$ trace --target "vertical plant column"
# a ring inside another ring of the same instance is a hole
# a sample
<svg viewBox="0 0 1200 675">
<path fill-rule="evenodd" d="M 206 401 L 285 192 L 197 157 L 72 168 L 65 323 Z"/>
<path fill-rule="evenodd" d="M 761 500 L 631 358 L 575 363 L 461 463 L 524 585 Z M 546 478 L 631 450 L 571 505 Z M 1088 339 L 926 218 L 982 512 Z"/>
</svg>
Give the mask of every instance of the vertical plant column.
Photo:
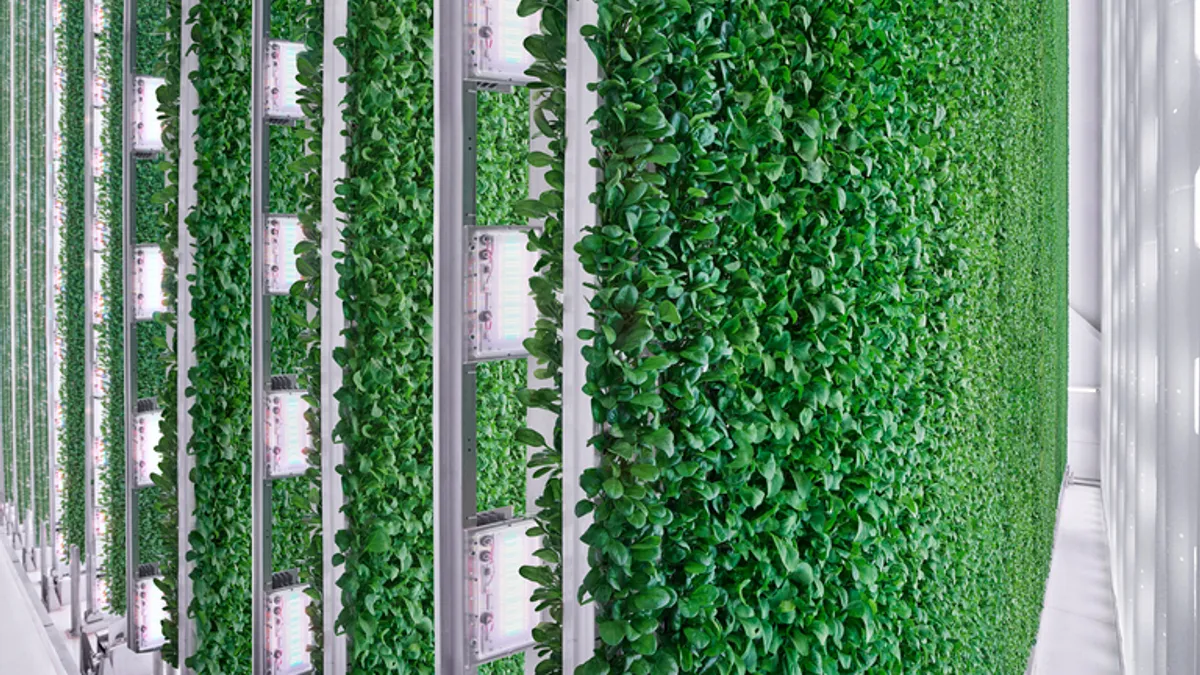
<svg viewBox="0 0 1200 675">
<path fill-rule="evenodd" d="M 28 364 L 29 355 L 27 299 L 29 270 L 27 241 L 29 200 L 28 129 L 29 80 L 27 71 L 29 39 L 28 4 L 19 2 L 16 6 L 15 73 L 15 95 L 16 109 L 13 144 L 16 150 L 16 183 L 13 189 L 16 201 L 16 211 L 13 229 L 15 275 L 13 281 L 13 347 L 16 353 L 11 374 L 14 381 L 15 410 L 14 447 L 18 461 L 18 504 L 22 517 L 32 508 L 30 491 L 32 464 L 30 454 L 30 438 L 28 421 L 29 407 L 28 389 L 29 385 Z"/>
<path fill-rule="evenodd" d="M 196 206 L 185 222 L 194 243 L 195 276 L 191 285 L 196 364 L 187 375 L 195 402 L 190 411 L 193 427 L 188 450 L 194 457 L 195 527 L 190 536 L 194 599 L 186 610 L 195 622 L 197 648 L 186 664 L 196 672 L 232 675 L 249 672 L 251 641 L 251 557 L 250 478 L 251 474 L 250 313 L 251 252 L 250 247 L 251 200 L 250 195 L 251 126 L 249 122 L 251 72 L 251 3 L 247 0 L 200 3 L 187 18 L 185 30 L 191 30 L 199 63 L 192 80 L 198 95 Z"/>
<path fill-rule="evenodd" d="M 47 412 L 48 375 L 47 371 L 46 298 L 46 217 L 49 206 L 46 202 L 45 128 L 46 104 L 46 79 L 45 41 L 50 38 L 46 33 L 45 3 L 36 3 L 32 6 L 34 35 L 32 45 L 31 140 L 32 190 L 33 206 L 31 220 L 31 269 L 30 276 L 32 344 L 33 392 L 34 455 L 38 522 L 48 522 L 50 501 L 53 497 L 50 485 L 48 448 L 49 418 Z"/>
<path fill-rule="evenodd" d="M 125 514 L 125 434 L 123 298 L 123 221 L 122 140 L 124 17 L 124 0 L 103 0 L 106 20 L 97 67 L 111 90 L 103 113 L 105 121 L 102 143 L 109 160 L 99 181 L 104 187 L 97 191 L 98 210 L 104 221 L 110 224 L 110 241 L 104 253 L 106 267 L 99 287 L 109 314 L 99 332 L 98 362 L 111 374 L 101 435 L 111 452 L 102 499 L 110 514 Z M 162 162 L 139 160 L 134 163 L 137 174 L 137 243 L 160 243 L 163 238 L 162 200 L 156 198 L 165 178 Z M 165 323 L 147 322 L 138 325 L 136 356 L 138 398 L 160 397 L 166 373 L 161 357 L 165 338 Z M 160 28 L 165 18 L 164 0 L 138 0 L 136 74 L 161 75 L 163 37 Z M 139 564 L 160 562 L 166 548 L 156 511 L 164 507 L 157 486 L 138 491 L 140 521 Z M 105 545 L 112 611 L 123 612 L 125 600 L 125 527 L 110 527 Z"/>
<path fill-rule="evenodd" d="M 161 189 L 153 194 L 150 201 L 161 206 L 157 211 L 159 240 L 164 256 L 165 267 L 164 290 L 168 313 L 161 316 L 171 340 L 164 338 L 158 343 L 159 353 L 158 365 L 164 371 L 157 391 L 163 416 L 160 428 L 162 435 L 158 448 L 161 459 L 159 473 L 152 475 L 158 498 L 152 513 L 155 519 L 142 525 L 146 533 L 157 528 L 163 547 L 160 558 L 163 577 L 156 583 L 164 593 L 167 618 L 164 622 L 163 660 L 181 670 L 179 650 L 179 618 L 185 609 L 178 606 L 179 539 L 177 470 L 179 457 L 178 432 L 177 342 L 176 338 L 177 314 L 179 218 L 179 197 L 181 40 L 184 21 L 180 0 L 166 0 L 162 22 L 159 27 L 158 61 L 166 83 L 158 94 L 158 111 L 162 122 L 164 152 L 157 166 L 161 176 Z M 139 358 L 146 356 L 139 351 Z"/>
<path fill-rule="evenodd" d="M 687 4 L 600 2 L 600 21 L 587 32 L 603 73 L 595 136 L 603 177 L 595 198 L 600 213 L 579 251 L 598 288 L 591 306 L 597 327 L 585 352 L 602 464 L 582 479 L 596 521 L 586 535 L 592 568 L 584 586 L 597 603 L 601 647 L 585 673 L 693 672 L 732 662 L 749 672 L 1019 672 L 1033 637 L 1050 542 L 1061 445 L 1061 326 L 1065 223 L 1061 213 L 1061 1 L 1015 0 L 976 6 L 878 1 L 817 7 L 716 1 Z"/>
<path fill-rule="evenodd" d="M 10 217 L 12 190 L 8 187 L 0 191 L 0 282 L 6 285 L 0 293 L 0 349 L 0 367 L 7 368 L 11 361 L 11 352 L 9 304 L 10 300 L 7 286 L 11 271 L 10 256 L 11 235 L 13 224 Z M 4 473 L 6 480 L 6 498 L 16 504 L 16 484 L 17 478 L 14 468 L 13 422 L 11 413 L 12 395 L 10 379 L 6 374 L 0 376 L 0 430 L 4 451 Z M 0 37 L 6 41 L 0 49 L 0 137 L 5 144 L 9 143 L 11 131 L 10 102 L 13 94 L 9 80 L 10 47 L 7 42 L 10 24 L 11 0 L 3 0 L 0 4 Z M 0 180 L 5 186 L 9 186 L 10 153 L 6 145 L 0 149 Z"/>
<path fill-rule="evenodd" d="M 553 435 L 549 440 L 528 429 L 517 430 L 516 440 L 535 449 L 528 462 L 536 477 L 546 480 L 542 493 L 535 498 L 537 526 L 531 534 L 543 537 L 543 548 L 536 553 L 545 564 L 535 568 L 524 568 L 521 574 L 539 585 L 532 598 L 540 611 L 546 612 L 547 620 L 534 629 L 539 675 L 557 675 L 562 672 L 562 611 L 563 594 L 561 568 L 562 548 L 562 365 L 563 203 L 565 149 L 566 3 L 562 0 L 545 0 L 521 4 L 521 15 L 541 11 L 540 33 L 526 41 L 526 47 L 536 60 L 527 73 L 537 79 L 529 88 L 532 92 L 534 132 L 546 142 L 546 150 L 529 153 L 528 165 L 544 169 L 548 189 L 532 200 L 519 202 L 514 209 L 518 216 L 542 219 L 542 234 L 531 236 L 531 245 L 542 255 L 530 284 L 540 318 L 526 347 L 538 365 L 537 375 L 552 386 L 523 389 L 518 396 L 527 407 L 545 410 L 555 416 Z"/>
<path fill-rule="evenodd" d="M 65 350 L 62 385 L 65 426 L 61 442 L 65 465 L 66 542 L 77 547 L 81 553 L 85 550 L 85 432 L 84 409 L 86 393 L 84 383 L 85 321 L 91 319 L 85 315 L 84 283 L 84 243 L 85 237 L 83 183 L 84 169 L 84 121 L 85 107 L 83 74 L 84 12 L 82 0 L 63 0 L 64 15 L 59 57 L 66 78 L 62 118 L 64 182 L 57 188 L 65 204 L 65 226 L 61 252 L 64 272 L 64 290 L 58 320 L 62 330 Z"/>
<path fill-rule="evenodd" d="M 321 318 L 321 257 L 320 253 L 322 200 L 323 57 L 325 8 L 322 0 L 309 0 L 299 12 L 296 20 L 303 28 L 302 40 L 306 47 L 298 62 L 298 79 L 301 86 L 300 99 L 305 116 L 305 123 L 295 131 L 304 153 L 288 166 L 296 174 L 298 213 L 304 233 L 304 241 L 297 247 L 298 267 L 302 281 L 292 288 L 292 295 L 304 303 L 293 318 L 299 329 L 296 335 L 296 347 L 302 351 L 296 363 L 300 386 L 305 389 L 309 407 L 306 418 L 313 449 L 308 458 L 310 467 L 305 476 L 307 487 L 295 507 L 303 510 L 307 540 L 298 562 L 302 577 L 309 582 L 308 594 L 312 600 L 307 611 L 314 634 L 312 661 L 315 675 L 322 675 L 324 666 L 323 601 L 324 565 L 324 543 L 322 537 L 322 458 L 320 412 L 321 376 L 320 334 Z"/>
<path fill-rule="evenodd" d="M 427 0 L 351 0 L 344 52 L 348 64 L 346 119 L 348 130 L 347 179 L 338 189 L 340 208 L 347 216 L 340 286 L 346 319 L 345 348 L 337 355 L 346 380 L 338 395 L 342 416 L 335 433 L 345 445 L 344 485 L 346 529 L 338 533 L 337 544 L 345 564 L 342 584 L 344 609 L 337 622 L 349 638 L 349 670 L 354 673 L 433 672 L 432 419 L 432 192 L 433 98 L 431 74 L 432 4 Z"/>
<path fill-rule="evenodd" d="M 311 549 L 314 524 L 310 516 L 309 483 L 301 477 L 272 481 L 272 561 L 275 571 L 309 566 L 306 561 Z M 304 127 L 270 126 L 268 183 L 270 192 L 268 210 L 273 213 L 300 214 L 306 207 L 306 169 L 313 161 L 305 159 L 305 143 L 312 134 Z M 272 296 L 268 300 L 272 311 L 271 346 L 272 372 L 278 374 L 298 374 L 303 368 L 307 353 L 306 328 L 308 322 L 306 298 L 302 295 Z M 306 43 L 314 15 L 319 15 L 323 27 L 323 15 L 318 7 L 310 7 L 306 0 L 275 0 L 271 4 L 271 38 Z"/>
</svg>

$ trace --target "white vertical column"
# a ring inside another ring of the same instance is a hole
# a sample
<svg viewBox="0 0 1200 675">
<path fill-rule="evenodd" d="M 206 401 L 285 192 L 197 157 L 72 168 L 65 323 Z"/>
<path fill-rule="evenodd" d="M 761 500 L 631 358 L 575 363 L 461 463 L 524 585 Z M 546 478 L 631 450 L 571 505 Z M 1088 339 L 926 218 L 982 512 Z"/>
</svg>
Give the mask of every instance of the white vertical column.
<svg viewBox="0 0 1200 675">
<path fill-rule="evenodd" d="M 595 126 L 591 119 L 598 105 L 597 95 L 586 86 L 599 80 L 599 65 L 581 33 L 582 26 L 597 24 L 598 12 L 595 0 L 567 0 L 567 20 L 566 153 L 564 171 L 564 242 L 563 337 L 563 530 L 562 534 L 563 660 L 564 672 L 570 673 L 593 656 L 596 638 L 594 603 L 582 604 L 578 601 L 578 591 L 588 570 L 588 547 L 581 539 L 592 521 L 591 513 L 581 518 L 575 515 L 575 505 L 586 498 L 579 481 L 584 471 L 597 465 L 598 459 L 589 442 L 595 431 L 590 398 L 584 391 L 586 368 L 579 331 L 595 327 L 590 311 L 590 276 L 584 271 L 576 249 L 587 228 L 597 225 L 598 213 L 589 198 L 599 182 L 597 170 L 590 163 L 596 154 L 590 137 Z"/>
<path fill-rule="evenodd" d="M 1157 12 L 1155 2 L 1138 2 L 1137 7 L 1135 76 L 1137 80 L 1136 106 L 1134 110 L 1138 141 L 1133 160 L 1137 178 L 1135 222 L 1136 236 L 1134 254 L 1137 268 L 1135 300 L 1137 304 L 1137 385 L 1135 414 L 1137 418 L 1136 453 L 1136 538 L 1133 544 L 1135 549 L 1136 589 L 1134 634 L 1136 666 L 1135 672 L 1151 675 L 1155 672 L 1156 575 L 1157 525 L 1157 388 L 1158 378 L 1157 331 L 1159 316 L 1157 302 L 1158 268 L 1158 226 L 1157 157 L 1158 153 Z"/>
<path fill-rule="evenodd" d="M 186 559 L 190 549 L 188 538 L 194 527 L 195 492 L 190 475 L 195 466 L 194 458 L 188 450 L 192 434 L 191 409 L 195 399 L 187 394 L 190 384 L 190 371 L 196 365 L 194 324 L 191 314 L 192 301 L 190 277 L 194 275 L 194 241 L 185 221 L 197 204 L 196 142 L 198 95 L 190 76 L 198 70 L 198 55 L 194 52 L 188 17 L 201 0 L 181 0 L 181 67 L 179 102 L 178 169 L 179 179 L 178 202 L 178 230 L 176 314 L 177 398 L 177 441 L 178 557 L 178 656 L 181 674 L 189 671 L 183 664 L 194 652 L 196 638 L 194 622 L 188 613 L 193 594 L 190 575 L 194 565 Z"/>
<path fill-rule="evenodd" d="M 85 541 L 87 573 L 86 602 L 88 618 L 99 613 L 96 591 L 99 552 L 95 534 L 96 512 L 97 508 L 95 455 L 97 402 L 95 394 L 95 311 L 94 300 L 96 291 L 94 249 L 95 221 L 95 182 L 94 177 L 95 137 L 95 67 L 94 0 L 84 0 L 84 173 L 84 301 L 85 305 L 84 326 L 84 438 L 86 510 L 85 515 Z"/>
<path fill-rule="evenodd" d="M 1165 656 L 1157 672 L 1184 675 L 1196 672 L 1196 623 L 1193 605 L 1197 587 L 1192 553 L 1196 545 L 1196 524 L 1193 517 L 1196 500 L 1197 442 L 1195 413 L 1196 359 L 1200 354 L 1196 331 L 1195 266 L 1198 251 L 1193 222 L 1195 165 L 1192 144 L 1178 142 L 1195 136 L 1191 91 L 1195 65 L 1193 50 L 1193 3 L 1159 0 L 1162 34 L 1160 39 L 1161 123 L 1161 201 L 1163 210 L 1161 299 L 1163 310 L 1159 330 L 1163 380 L 1160 387 L 1160 404 L 1163 423 L 1160 441 L 1162 476 L 1165 549 L 1162 553 L 1165 566 L 1163 624 L 1158 632 Z"/>
<path fill-rule="evenodd" d="M 336 205 L 336 187 L 346 176 L 344 157 L 346 146 L 344 113 L 347 67 L 346 59 L 335 43 L 347 34 L 348 0 L 325 0 L 322 97 L 323 107 L 322 150 L 321 279 L 321 337 L 320 342 L 321 378 L 320 408 L 321 424 L 323 572 L 323 654 L 325 675 L 344 675 L 347 670 L 347 643 L 345 634 L 339 635 L 334 626 L 342 608 L 341 588 L 336 584 L 343 571 L 343 565 L 334 565 L 333 558 L 338 553 L 335 534 L 345 528 L 343 484 L 336 469 L 344 463 L 344 446 L 335 440 L 333 432 L 340 418 L 339 405 L 334 395 L 342 387 L 343 371 L 333 357 L 335 350 L 344 346 L 344 317 L 341 299 L 338 295 L 339 281 L 336 256 L 344 250 L 342 232 L 344 215 Z"/>
<path fill-rule="evenodd" d="M 44 204 L 45 229 L 44 242 L 44 289 L 45 319 L 43 328 L 46 354 L 46 419 L 48 487 L 49 541 L 43 543 L 50 548 L 54 570 L 58 569 L 59 559 L 56 550 L 58 516 L 57 507 L 57 449 L 58 443 L 55 413 L 57 406 L 55 339 L 57 328 L 57 305 L 54 284 L 58 252 L 55 221 L 56 173 L 54 145 L 57 115 L 56 110 L 57 98 L 54 91 L 54 75 L 56 63 L 56 25 L 54 21 L 54 0 L 44 0 L 44 61 L 45 65 L 44 92 L 44 163 L 45 181 Z M 4 497 L 0 491 L 0 502 Z"/>
</svg>

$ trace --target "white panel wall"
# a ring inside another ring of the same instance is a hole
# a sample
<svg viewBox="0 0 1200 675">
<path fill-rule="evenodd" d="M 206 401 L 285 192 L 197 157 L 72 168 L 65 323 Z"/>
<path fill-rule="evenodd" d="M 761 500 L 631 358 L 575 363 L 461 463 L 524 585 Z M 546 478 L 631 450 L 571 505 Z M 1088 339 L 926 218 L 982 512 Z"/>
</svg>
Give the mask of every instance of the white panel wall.
<svg viewBox="0 0 1200 675">
<path fill-rule="evenodd" d="M 1197 509 L 1200 505 L 1197 370 L 1200 354 L 1200 327 L 1197 323 L 1200 282 L 1194 199 L 1200 117 L 1197 51 L 1195 44 L 1195 0 L 1104 0 L 1101 6 L 1101 145 L 1099 219 L 1101 226 L 1101 349 L 1099 462 L 1125 673 L 1197 673 L 1196 567 Z M 1087 245 L 1075 237 L 1081 210 L 1072 214 L 1072 248 Z M 1072 191 L 1085 180 L 1072 165 Z M 1086 413 L 1072 401 L 1072 415 Z M 1071 280 L 1074 305 L 1077 279 Z M 1073 250 L 1072 275 L 1077 274 Z"/>
</svg>

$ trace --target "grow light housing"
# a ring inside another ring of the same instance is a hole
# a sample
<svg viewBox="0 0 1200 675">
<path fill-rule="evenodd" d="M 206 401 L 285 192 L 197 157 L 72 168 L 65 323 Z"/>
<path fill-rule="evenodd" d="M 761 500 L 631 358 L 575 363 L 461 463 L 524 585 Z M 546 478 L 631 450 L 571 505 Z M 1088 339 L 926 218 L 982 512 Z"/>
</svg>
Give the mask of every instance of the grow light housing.
<svg viewBox="0 0 1200 675">
<path fill-rule="evenodd" d="M 472 665 L 488 662 L 522 650 L 534 644 L 532 630 L 541 620 L 531 597 L 536 585 L 520 575 L 520 567 L 543 564 L 533 555 L 541 546 L 541 539 L 526 533 L 537 524 L 532 518 L 522 518 L 466 529 L 467 620 L 469 649 L 468 654 Z"/>
<path fill-rule="evenodd" d="M 295 252 L 296 247 L 304 237 L 300 220 L 296 216 L 286 215 L 268 215 L 266 226 L 264 266 L 266 293 L 273 295 L 288 295 L 293 284 L 301 279 L 297 264 L 298 257 Z"/>
<path fill-rule="evenodd" d="M 279 124 L 289 124 L 303 119 L 304 114 L 299 102 L 301 85 L 298 80 L 298 56 L 305 51 L 305 46 L 301 43 L 272 40 L 267 43 L 267 54 L 265 60 L 265 116 L 268 122 Z"/>
<path fill-rule="evenodd" d="M 166 605 L 164 595 L 155 583 L 156 579 L 162 578 L 156 565 L 141 565 L 133 599 L 133 610 L 134 634 L 128 637 L 133 651 L 138 652 L 152 651 L 161 648 L 165 641 L 163 630 L 163 622 L 166 618 Z"/>
<path fill-rule="evenodd" d="M 156 92 L 158 88 L 165 85 L 165 79 L 147 76 L 135 76 L 134 81 L 132 121 L 132 154 L 137 157 L 154 157 L 163 151 L 162 125 L 157 112 L 157 99 Z"/>
<path fill-rule="evenodd" d="M 476 82 L 495 84 L 527 84 L 534 80 L 524 73 L 534 63 L 534 58 L 524 47 L 525 39 L 539 32 L 540 12 L 528 17 L 520 17 L 517 11 L 520 0 L 466 0 L 466 48 L 467 79 Z"/>
<path fill-rule="evenodd" d="M 307 610 L 310 603 L 306 584 L 298 584 L 273 590 L 268 593 L 265 639 L 267 652 L 266 660 L 268 675 L 301 675 L 312 670 L 310 650 L 314 643 Z"/>
<path fill-rule="evenodd" d="M 134 254 L 134 274 L 133 285 L 135 293 L 135 320 L 140 321 L 152 320 L 156 312 L 163 312 L 167 311 L 165 294 L 163 288 L 165 269 L 165 261 L 160 247 L 156 245 L 137 245 Z"/>
<path fill-rule="evenodd" d="M 304 398 L 305 392 L 299 389 L 294 376 L 273 376 L 271 389 L 265 399 L 267 409 L 264 417 L 266 425 L 264 437 L 267 475 L 272 478 L 302 475 L 309 467 L 308 455 L 313 445 L 305 415 L 309 407 Z"/>
<path fill-rule="evenodd" d="M 467 238 L 466 285 L 466 303 L 467 351 L 469 358 L 475 361 L 522 356 L 526 353 L 522 342 L 532 335 L 538 315 L 537 308 L 529 289 L 529 281 L 538 257 L 538 252 L 528 250 L 529 227 L 478 227 L 471 228 Z"/>
<path fill-rule="evenodd" d="M 161 428 L 163 413 L 153 398 L 138 400 L 134 423 L 134 430 L 132 444 L 133 456 L 135 463 L 135 486 L 139 488 L 152 486 L 151 474 L 158 471 L 161 459 L 157 446 L 162 437 Z"/>
</svg>

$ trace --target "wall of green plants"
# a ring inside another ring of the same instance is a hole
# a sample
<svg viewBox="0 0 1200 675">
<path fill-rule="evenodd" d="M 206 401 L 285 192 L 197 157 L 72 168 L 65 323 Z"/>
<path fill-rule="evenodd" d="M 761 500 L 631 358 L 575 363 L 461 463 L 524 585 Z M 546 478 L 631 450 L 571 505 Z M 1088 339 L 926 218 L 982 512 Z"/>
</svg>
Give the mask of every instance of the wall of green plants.
<svg viewBox="0 0 1200 675">
<path fill-rule="evenodd" d="M 195 401 L 191 409 L 192 434 L 188 449 L 194 457 L 195 527 L 190 536 L 194 597 L 187 611 L 196 624 L 196 651 L 186 662 L 197 673 L 237 674 L 250 671 L 250 435 L 250 245 L 248 225 L 251 219 L 250 186 L 250 88 L 251 8 L 248 0 L 229 3 L 200 3 L 186 19 L 185 30 L 191 31 L 198 59 L 198 70 L 191 76 L 198 95 L 196 206 L 185 220 L 194 243 L 195 278 L 191 286 L 196 364 L 187 375 Z"/>
<path fill-rule="evenodd" d="M 595 330 L 585 351 L 602 463 L 582 480 L 596 524 L 587 532 L 592 567 L 584 586 L 597 602 L 601 647 L 584 672 L 1022 672 L 1036 630 L 1061 472 L 1065 288 L 1065 3 L 1055 0 L 944 3 L 824 2 L 806 4 L 601 0 L 599 24 L 587 34 L 604 74 L 595 136 L 604 178 L 595 196 L 601 217 L 580 246 L 586 269 L 596 275 Z"/>
<path fill-rule="evenodd" d="M 63 239 L 60 253 L 64 278 L 64 288 L 58 318 L 64 341 L 64 362 L 62 366 L 62 401 L 65 427 L 60 441 L 65 473 L 65 511 L 64 525 L 67 544 L 77 546 L 82 553 L 85 549 L 85 527 L 84 368 L 85 331 L 84 272 L 84 209 L 82 176 L 84 172 L 84 118 L 83 65 L 84 13 L 82 0 L 64 0 L 58 57 L 65 74 L 65 90 L 62 99 L 61 132 L 63 136 L 62 172 L 65 178 L 58 186 L 60 198 L 64 201 L 65 221 Z"/>
</svg>

